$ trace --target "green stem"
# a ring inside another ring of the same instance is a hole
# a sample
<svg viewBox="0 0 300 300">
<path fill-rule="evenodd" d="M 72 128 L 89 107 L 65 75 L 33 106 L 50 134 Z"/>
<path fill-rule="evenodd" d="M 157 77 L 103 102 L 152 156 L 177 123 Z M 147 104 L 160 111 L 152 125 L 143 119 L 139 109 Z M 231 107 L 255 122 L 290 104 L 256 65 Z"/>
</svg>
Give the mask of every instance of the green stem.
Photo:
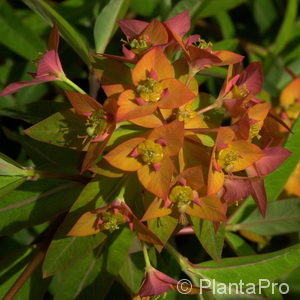
<svg viewBox="0 0 300 300">
<path fill-rule="evenodd" d="M 91 178 L 83 176 L 60 172 L 44 171 L 34 170 L 34 174 L 32 177 L 36 179 L 43 178 L 52 178 L 63 179 L 80 182 L 86 184 L 89 182 L 90 182 Z"/>
<path fill-rule="evenodd" d="M 67 85 L 71 87 L 76 91 L 82 94 L 86 94 L 87 93 L 83 90 L 77 85 L 72 81 L 65 76 L 60 79 L 67 84 Z"/>
<path fill-rule="evenodd" d="M 142 243 L 142 248 L 145 262 L 146 266 L 146 271 L 150 270 L 152 267 L 152 265 L 151 265 L 147 249 L 146 245 L 143 241 Z"/>
</svg>

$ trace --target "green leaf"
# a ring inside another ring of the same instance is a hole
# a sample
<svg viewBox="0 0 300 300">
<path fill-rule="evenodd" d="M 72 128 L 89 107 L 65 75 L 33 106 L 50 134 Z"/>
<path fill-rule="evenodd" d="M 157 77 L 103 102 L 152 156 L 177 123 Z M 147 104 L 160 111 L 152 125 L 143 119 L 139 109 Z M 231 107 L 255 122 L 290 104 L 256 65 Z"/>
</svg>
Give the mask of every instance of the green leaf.
<svg viewBox="0 0 300 300">
<path fill-rule="evenodd" d="M 69 213 L 66 217 L 63 223 L 59 228 L 52 241 L 47 252 L 43 267 L 43 271 L 45 276 L 53 275 L 58 270 L 66 266 L 79 259 L 89 251 L 91 251 L 104 241 L 107 235 L 103 233 L 84 237 L 66 237 L 67 234 L 82 214 L 89 210 L 101 207 L 112 200 L 115 195 L 114 192 L 119 186 L 120 179 L 114 179 L 103 177 L 96 177 L 94 180 L 86 185 L 72 206 Z"/>
<path fill-rule="evenodd" d="M 124 264 L 124 261 L 127 257 L 130 249 L 133 243 L 135 237 L 135 233 L 129 229 L 127 225 L 123 225 L 125 226 L 114 232 L 110 236 L 106 244 L 105 243 L 105 248 L 99 259 L 101 261 L 102 265 L 97 277 L 93 285 L 93 289 L 98 290 L 99 296 L 98 300 L 105 299 L 105 296 L 109 290 Z M 87 292 L 82 294 L 82 299 L 90 299 L 91 295 Z"/>
<path fill-rule="evenodd" d="M 59 270 L 61 270 L 70 267 L 75 261 L 79 260 L 101 244 L 108 237 L 104 234 L 100 233 L 92 236 L 82 237 L 68 237 L 54 238 L 51 243 L 46 255 L 43 265 L 43 273 L 44 277 L 50 276 L 54 274 Z"/>
<path fill-rule="evenodd" d="M 221 224 L 217 232 L 216 233 L 214 227 L 213 222 L 199 219 L 194 217 L 190 217 L 192 222 L 192 226 L 195 232 L 196 236 L 199 240 L 202 246 L 206 251 L 216 262 L 220 262 L 223 248 L 224 240 L 225 235 L 224 224 Z"/>
<path fill-rule="evenodd" d="M 103 9 L 98 16 L 95 23 L 94 28 L 94 34 L 95 46 L 96 52 L 100 53 L 104 53 L 106 47 L 115 32 L 117 28 L 116 20 L 124 17 L 128 8 L 129 4 L 129 0 L 110 0 L 109 2 Z"/>
<path fill-rule="evenodd" d="M 33 273 L 28 279 L 18 292 L 14 298 L 14 300 L 22 300 L 26 299 L 35 300 L 39 300 L 44 298 L 46 292 L 51 280 L 50 278 L 44 279 L 42 276 L 41 266 L 38 266 L 36 270 Z"/>
<path fill-rule="evenodd" d="M 222 282 L 226 284 L 243 281 L 244 284 L 251 283 L 257 285 L 262 277 L 263 278 L 269 280 L 274 280 L 298 267 L 300 263 L 299 257 L 300 253 L 300 244 L 278 251 L 265 254 L 247 256 L 232 258 L 223 258 L 221 265 L 212 261 L 205 262 L 197 265 L 197 268 L 190 268 L 191 272 L 199 275 L 205 278 L 214 279 L 218 282 Z"/>
<path fill-rule="evenodd" d="M 246 241 L 242 238 L 236 234 L 230 232 L 226 232 L 225 237 L 226 241 L 228 244 L 238 256 L 243 256 L 247 255 L 256 254 L 256 252 L 254 251 L 250 245 L 248 245 Z"/>
<path fill-rule="evenodd" d="M 244 220 L 241 223 L 233 225 L 231 228 L 233 230 L 244 230 L 263 235 L 276 235 L 300 231 L 300 198 L 296 199 L 289 199 L 277 201 L 269 203 L 267 211 L 265 217 L 262 217 L 257 208 Z"/>
<path fill-rule="evenodd" d="M 54 300 L 66 299 L 64 300 L 83 299 L 95 299 L 100 300 L 104 299 L 113 282 L 120 271 L 127 256 L 133 241 L 134 233 L 127 227 L 123 227 L 123 228 L 113 233 L 106 242 L 103 248 L 101 247 L 95 250 L 94 253 L 84 255 L 78 260 L 63 271 L 59 272 L 55 277 L 56 284 Z"/>
<path fill-rule="evenodd" d="M 253 8 L 254 18 L 258 27 L 259 27 L 261 33 L 265 33 L 272 25 L 276 19 L 278 15 L 276 10 L 274 6 L 274 2 L 271 0 L 264 0 L 263 2 L 259 0 L 255 0 Z"/>
<path fill-rule="evenodd" d="M 132 0 L 131 3 L 131 10 L 138 14 L 145 17 L 149 17 L 153 15 L 159 3 L 159 1 L 157 0 L 142 0 L 144 1 L 136 0 Z"/>
<path fill-rule="evenodd" d="M 294 125 L 292 129 L 293 133 L 289 135 L 289 136 L 284 146 L 286 149 L 292 152 L 291 156 L 276 170 L 268 176 L 265 180 L 265 184 L 267 192 L 267 197 L 268 201 L 272 201 L 276 200 L 282 191 L 290 175 L 291 175 L 300 159 L 300 118 L 298 118 Z"/>
<path fill-rule="evenodd" d="M 19 135 L 18 133 L 11 131 L 6 128 L 3 128 L 5 134 L 8 138 L 21 144 L 30 158 L 31 158 L 37 169 L 41 170 L 66 172 L 73 173 L 79 173 L 79 169 L 82 161 L 82 152 L 70 149 L 63 148 L 34 140 L 27 136 L 23 135 Z"/>
<path fill-rule="evenodd" d="M 41 39 L 32 31 L 26 26 L 22 22 L 16 15 L 14 9 L 4 0 L 0 1 L 0 35 L 1 37 L 0 42 L 13 51 L 26 59 L 31 60 L 35 59 L 38 55 L 39 52 L 44 51 L 45 45 Z"/>
<path fill-rule="evenodd" d="M 0 205 L 0 228 L 1 234 L 10 234 L 23 228 L 28 227 L 45 222 L 58 214 L 68 210 L 76 198 L 79 192 L 82 188 L 82 185 L 74 182 L 70 182 L 63 180 L 42 179 L 34 182 L 27 182 L 11 193 L 1 198 Z"/>
<path fill-rule="evenodd" d="M 16 162 L 11 159 L 5 155 L 1 153 L 0 154 L 0 175 L 17 176 L 26 176 L 27 172 L 27 170 L 23 169 L 23 167 Z"/>
<path fill-rule="evenodd" d="M 25 177 L 15 176 L 1 176 L 0 179 L 0 198 L 16 189 L 19 186 L 26 181 L 26 179 Z"/>
<path fill-rule="evenodd" d="M 177 15 L 186 10 L 189 10 L 190 17 L 194 17 L 197 13 L 199 10 L 201 6 L 202 8 L 203 3 L 207 2 L 207 0 L 180 0 L 180 1 L 176 3 L 176 4 L 171 11 L 170 11 L 167 19 L 168 19 Z"/>
<path fill-rule="evenodd" d="M 272 49 L 275 54 L 279 54 L 285 47 L 289 41 L 293 33 L 294 26 L 297 19 L 298 4 L 298 0 L 288 0 L 284 18 L 282 23 L 278 34 L 274 43 L 272 47 Z"/>
<path fill-rule="evenodd" d="M 22 105 L 22 104 L 16 106 L 11 108 L 4 109 L 2 114 L 13 118 L 20 119 L 32 124 L 39 122 L 53 114 L 62 110 L 70 107 L 69 103 L 63 102 L 59 102 L 43 100 L 39 101 Z M 37 92 L 34 90 L 25 96 L 25 97 L 35 98 L 35 93 L 33 97 L 33 93 Z M 27 89 L 23 89 L 22 91 L 27 91 Z M 34 87 L 40 86 L 39 84 Z"/>
<path fill-rule="evenodd" d="M 3 296 L 5 295 L 14 283 L 18 278 L 25 268 L 29 261 L 32 253 L 32 249 L 30 248 L 22 248 L 24 249 L 19 249 L 19 250 L 6 257 L 1 259 L 0 264 L 0 277 L 1 281 L 0 288 L 0 295 Z"/>
<path fill-rule="evenodd" d="M 53 23 L 57 23 L 59 30 L 63 37 L 66 41 L 78 54 L 82 58 L 85 63 L 89 65 L 88 48 L 85 42 L 73 27 L 58 13 L 48 4 L 42 0 L 23 0 L 24 3 L 44 19 L 49 25 L 53 25 Z"/>
<path fill-rule="evenodd" d="M 224 39 L 231 39 L 235 37 L 236 36 L 235 31 L 235 27 L 233 22 L 228 12 L 222 11 L 215 14 L 215 17 L 218 23 L 223 35 Z"/>
<path fill-rule="evenodd" d="M 178 223 L 177 219 L 171 216 L 165 216 L 157 219 L 153 219 L 148 221 L 148 224 L 149 228 L 162 242 L 164 244 L 168 241 L 175 229 Z M 163 246 L 157 245 L 156 244 L 156 249 L 161 250 L 162 250 Z"/>
<path fill-rule="evenodd" d="M 224 11 L 232 9 L 246 2 L 248 0 L 211 0 L 204 2 L 197 16 L 203 18 L 209 17 L 213 16 L 219 12 L 224 12 Z"/>
<path fill-rule="evenodd" d="M 68 300 L 79 299 L 79 295 L 82 290 L 88 286 L 93 283 L 98 274 L 101 267 L 101 261 L 99 260 L 99 256 L 102 250 L 101 246 L 94 250 L 96 251 L 91 251 L 69 265 L 69 267 L 57 272 L 54 276 L 52 284 L 53 288 L 54 300 L 62 300 L 60 299 Z M 94 297 L 88 299 L 95 299 Z"/>
<path fill-rule="evenodd" d="M 86 128 L 84 118 L 75 113 L 72 109 L 68 109 L 58 112 L 40 122 L 25 130 L 25 133 L 34 139 L 57 146 L 69 148 L 82 149 L 83 145 L 83 138 L 79 138 L 79 136 L 86 136 Z"/>
<path fill-rule="evenodd" d="M 227 50 L 231 51 L 235 50 L 238 45 L 239 41 L 236 39 L 225 39 L 221 41 L 213 44 L 213 49 L 216 50 Z"/>
<path fill-rule="evenodd" d="M 128 257 L 124 260 L 122 269 L 120 271 L 119 275 L 121 279 L 122 284 L 126 286 L 131 292 L 133 294 L 137 294 L 140 288 L 142 280 L 144 276 L 144 270 L 145 264 L 144 257 L 142 252 L 137 252 L 126 256 Z"/>
</svg>

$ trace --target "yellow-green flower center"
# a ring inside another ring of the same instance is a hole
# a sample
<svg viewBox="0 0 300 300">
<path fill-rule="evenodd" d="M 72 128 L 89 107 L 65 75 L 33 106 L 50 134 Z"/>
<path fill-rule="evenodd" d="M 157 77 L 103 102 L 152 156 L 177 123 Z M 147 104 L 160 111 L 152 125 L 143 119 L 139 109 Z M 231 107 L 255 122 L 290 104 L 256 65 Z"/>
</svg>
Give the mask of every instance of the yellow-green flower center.
<svg viewBox="0 0 300 300">
<path fill-rule="evenodd" d="M 234 85 L 233 90 L 232 88 L 233 97 L 236 98 L 240 99 L 242 98 L 246 98 L 250 93 L 250 92 L 246 86 L 240 86 Z"/>
<path fill-rule="evenodd" d="M 159 101 L 160 100 L 163 89 L 160 83 L 156 80 L 150 77 L 147 77 L 147 79 L 143 81 L 139 82 L 141 83 L 137 86 L 137 92 L 142 99 L 147 102 L 151 102 L 154 103 Z"/>
<path fill-rule="evenodd" d="M 190 104 L 186 104 L 183 108 L 179 108 L 177 115 L 177 120 L 182 121 L 183 121 L 194 118 L 197 114 L 193 109 L 192 105 Z"/>
<path fill-rule="evenodd" d="M 119 229 L 119 225 L 125 223 L 125 219 L 124 216 L 120 213 L 115 213 L 108 211 L 107 212 L 103 212 L 101 215 L 101 219 L 102 219 L 103 223 L 102 225 L 105 230 L 110 230 L 108 231 L 112 232 L 115 230 Z"/>
<path fill-rule="evenodd" d="M 205 49 L 204 50 L 212 48 L 213 45 L 212 42 L 208 42 L 203 39 L 199 39 L 196 43 L 196 46 L 201 49 Z"/>
<path fill-rule="evenodd" d="M 151 44 L 149 41 L 149 38 L 146 36 L 142 36 L 137 39 L 133 39 L 133 40 L 129 42 L 129 45 L 132 51 L 137 54 L 140 54 L 149 48 L 150 48 Z"/>
<path fill-rule="evenodd" d="M 184 212 L 184 211 L 188 205 L 192 202 L 194 197 L 193 192 L 193 190 L 188 186 L 182 186 L 178 185 L 178 186 L 173 187 L 170 194 L 169 195 L 169 199 L 176 204 L 179 210 L 179 211 Z"/>
<path fill-rule="evenodd" d="M 93 112 L 91 116 L 86 120 L 86 132 L 88 136 L 93 137 L 100 135 L 104 132 L 107 126 L 105 111 L 101 109 L 98 110 Z"/>
<path fill-rule="evenodd" d="M 298 102 L 296 102 L 289 105 L 290 106 L 285 107 L 285 111 L 287 114 L 289 118 L 294 120 L 298 118 L 300 114 L 300 103 Z"/>
<path fill-rule="evenodd" d="M 231 150 L 227 148 L 220 151 L 218 157 L 218 163 L 222 169 L 223 169 L 227 172 L 228 172 L 232 171 L 235 167 L 235 164 L 238 159 L 239 155 L 236 151 Z"/>
<path fill-rule="evenodd" d="M 163 158 L 163 149 L 161 145 L 151 140 L 147 140 L 142 143 L 138 145 L 137 150 L 140 155 L 141 155 L 141 159 L 147 164 L 152 164 L 159 163 Z"/>
<path fill-rule="evenodd" d="M 259 133 L 261 129 L 261 124 L 260 126 L 259 122 L 256 123 L 250 126 L 249 136 L 251 139 L 255 137 L 257 137 L 259 139 L 261 138 L 261 134 L 260 136 Z"/>
</svg>

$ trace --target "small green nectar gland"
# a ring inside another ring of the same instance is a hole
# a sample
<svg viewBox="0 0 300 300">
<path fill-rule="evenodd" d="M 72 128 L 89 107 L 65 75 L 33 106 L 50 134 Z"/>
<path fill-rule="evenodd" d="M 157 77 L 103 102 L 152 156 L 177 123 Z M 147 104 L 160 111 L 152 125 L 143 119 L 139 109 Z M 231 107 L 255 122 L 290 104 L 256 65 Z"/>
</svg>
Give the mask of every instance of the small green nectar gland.
<svg viewBox="0 0 300 300">
<path fill-rule="evenodd" d="M 120 213 L 114 213 L 108 211 L 101 214 L 101 218 L 103 222 L 103 223 L 101 226 L 106 230 L 110 230 L 108 231 L 112 232 L 115 230 L 119 229 L 119 225 L 125 223 L 125 219 L 123 215 Z"/>
<path fill-rule="evenodd" d="M 90 117 L 86 120 L 86 132 L 88 136 L 93 137 L 99 135 L 101 135 L 105 130 L 107 126 L 106 116 L 105 115 L 105 111 L 101 109 L 100 110 L 94 111 Z"/>
<path fill-rule="evenodd" d="M 139 95 L 144 101 L 154 103 L 159 101 L 161 97 L 163 90 L 163 89 L 160 83 L 156 80 L 150 77 L 147 77 L 147 79 L 140 82 L 140 84 L 138 85 L 136 90 Z"/>
<path fill-rule="evenodd" d="M 235 163 L 236 163 L 239 157 L 239 154 L 235 151 L 231 150 L 228 148 L 221 150 L 218 155 L 218 164 L 219 164 L 221 168 L 227 172 L 231 172 L 235 167 Z"/>
<path fill-rule="evenodd" d="M 169 199 L 176 204 L 179 211 L 180 212 L 184 213 L 184 212 L 188 205 L 192 202 L 194 197 L 193 192 L 193 190 L 188 186 L 182 186 L 178 185 L 178 186 L 173 187 L 170 194 L 169 195 Z"/>
<path fill-rule="evenodd" d="M 149 48 L 150 48 L 151 44 L 148 40 L 150 39 L 146 36 L 142 36 L 137 39 L 133 39 L 133 40 L 129 42 L 129 45 L 132 51 L 137 54 L 140 54 Z"/>
<path fill-rule="evenodd" d="M 197 114 L 193 109 L 192 105 L 190 104 L 186 104 L 183 108 L 179 108 L 177 115 L 177 120 L 182 121 L 183 121 L 194 118 Z"/>
<path fill-rule="evenodd" d="M 161 161 L 163 158 L 163 149 L 161 145 L 151 140 L 147 140 L 142 143 L 138 145 L 137 150 L 140 155 L 141 155 L 141 159 L 142 159 L 144 163 L 149 164 L 155 164 L 161 162 Z"/>
</svg>

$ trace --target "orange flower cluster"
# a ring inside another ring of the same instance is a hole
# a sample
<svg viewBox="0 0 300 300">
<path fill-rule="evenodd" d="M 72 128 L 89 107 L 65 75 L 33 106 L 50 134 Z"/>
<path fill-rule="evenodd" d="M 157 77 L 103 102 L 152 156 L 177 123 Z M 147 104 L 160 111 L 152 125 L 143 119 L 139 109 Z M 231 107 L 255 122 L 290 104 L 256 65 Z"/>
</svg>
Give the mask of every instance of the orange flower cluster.
<svg viewBox="0 0 300 300">
<path fill-rule="evenodd" d="M 197 36 L 184 37 L 189 29 L 188 13 L 184 13 L 163 23 L 155 20 L 150 23 L 134 20 L 120 20 L 119 24 L 127 39 L 123 46 L 124 57 L 105 54 L 93 54 L 93 65 L 107 97 L 102 111 L 106 118 L 106 130 L 98 119 L 95 124 L 87 126 L 87 136 L 102 136 L 106 131 L 105 138 L 114 140 L 106 146 L 98 137 L 92 139 L 91 144 L 102 145 L 103 158 L 96 166 L 92 166 L 99 153 L 84 165 L 84 169 L 89 168 L 99 174 L 110 177 L 123 176 L 135 173 L 146 194 L 152 199 L 146 206 L 141 222 L 169 215 L 177 219 L 178 224 L 185 225 L 189 224 L 189 216 L 219 222 L 225 222 L 228 204 L 235 203 L 250 195 L 256 200 L 262 214 L 265 214 L 267 202 L 263 179 L 268 174 L 274 171 L 291 153 L 280 146 L 272 146 L 272 137 L 264 123 L 271 117 L 271 106 L 256 97 L 262 89 L 263 84 L 261 63 L 252 63 L 241 71 L 242 56 L 228 51 L 214 51 L 213 45 Z M 199 90 L 196 74 L 211 67 L 228 65 L 228 72 L 222 87 L 216 98 Z M 92 212 L 85 213 L 71 231 L 70 235 L 82 235 L 101 230 L 107 227 L 96 225 L 107 221 L 95 210 L 92 224 L 93 230 L 77 230 Z M 78 108 L 94 101 L 89 96 L 68 92 L 68 97 L 77 113 L 93 115 L 92 108 L 79 112 Z M 131 135 L 119 139 L 125 127 L 132 129 Z M 223 119 L 230 119 L 230 125 L 222 126 Z M 113 222 L 125 223 L 116 216 Z"/>
</svg>

